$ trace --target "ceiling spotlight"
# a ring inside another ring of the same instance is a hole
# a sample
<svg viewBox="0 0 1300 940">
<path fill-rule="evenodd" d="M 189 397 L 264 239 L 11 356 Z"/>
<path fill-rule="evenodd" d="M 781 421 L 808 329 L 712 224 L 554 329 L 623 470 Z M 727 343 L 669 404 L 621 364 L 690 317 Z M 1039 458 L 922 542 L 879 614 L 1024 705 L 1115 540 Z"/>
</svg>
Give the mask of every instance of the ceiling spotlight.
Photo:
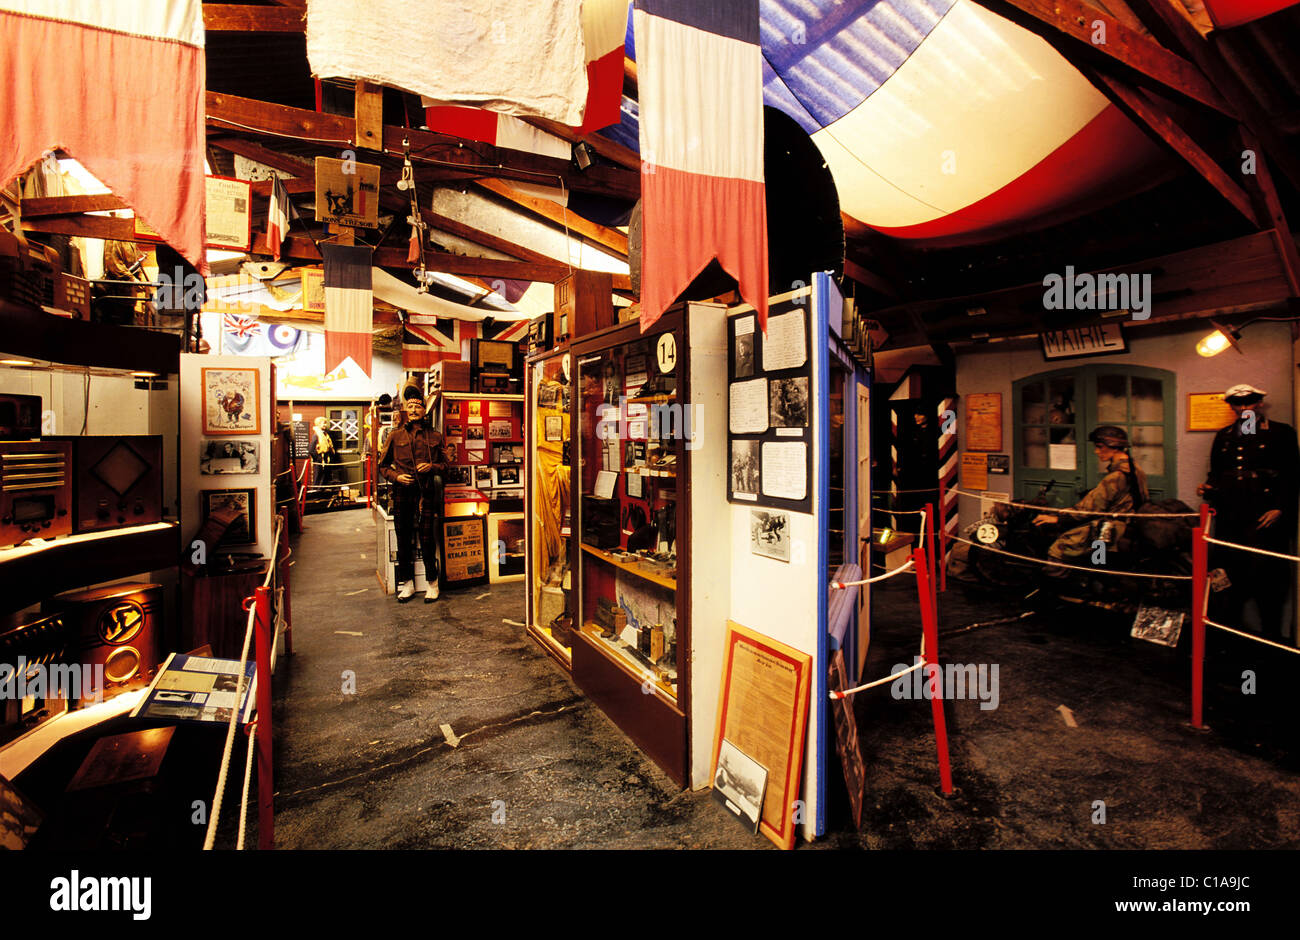
<svg viewBox="0 0 1300 940">
<path fill-rule="evenodd" d="M 21 367 L 33 366 L 35 364 L 33 360 L 10 358 L 6 358 L 4 359 L 0 359 L 0 365 L 8 366 Z"/>
</svg>

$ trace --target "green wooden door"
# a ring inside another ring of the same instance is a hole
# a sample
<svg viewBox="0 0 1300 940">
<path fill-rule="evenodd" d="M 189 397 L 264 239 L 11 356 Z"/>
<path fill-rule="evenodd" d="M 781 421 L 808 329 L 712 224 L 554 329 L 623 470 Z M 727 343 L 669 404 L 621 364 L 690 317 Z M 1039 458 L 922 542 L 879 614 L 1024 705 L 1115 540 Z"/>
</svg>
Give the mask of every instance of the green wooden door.
<svg viewBox="0 0 1300 940">
<path fill-rule="evenodd" d="M 1176 496 L 1176 439 L 1175 374 L 1169 371 L 1146 367 L 1108 364 L 1080 366 L 1036 374 L 1013 383 L 1015 497 L 1022 499 L 1034 498 L 1046 483 L 1054 483 L 1047 495 L 1050 505 L 1069 506 L 1100 482 L 1104 472 L 1086 436 L 1098 425 L 1117 425 L 1128 433 L 1134 459 L 1147 475 L 1151 500 Z"/>
</svg>

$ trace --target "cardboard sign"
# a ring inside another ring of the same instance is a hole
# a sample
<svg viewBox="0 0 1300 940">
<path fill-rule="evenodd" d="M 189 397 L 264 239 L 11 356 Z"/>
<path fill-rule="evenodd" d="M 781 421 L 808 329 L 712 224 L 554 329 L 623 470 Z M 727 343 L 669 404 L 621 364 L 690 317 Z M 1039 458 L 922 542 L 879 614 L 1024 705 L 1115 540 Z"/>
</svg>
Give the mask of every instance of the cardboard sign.
<svg viewBox="0 0 1300 940">
<path fill-rule="evenodd" d="M 1045 360 L 1065 359 L 1127 352 L 1128 347 L 1120 323 L 1110 322 L 1039 333 Z"/>
<path fill-rule="evenodd" d="M 483 582 L 487 580 L 486 521 L 482 516 L 444 519 L 443 532 L 444 579 L 450 585 Z"/>
<path fill-rule="evenodd" d="M 340 160 L 318 156 L 315 161 L 316 183 L 316 219 L 321 222 L 355 227 L 378 228 L 378 203 L 380 166 L 359 163 L 354 160 Z"/>
<path fill-rule="evenodd" d="M 1226 402 L 1223 393 L 1190 393 L 1188 397 L 1188 431 L 1217 431 L 1233 423 L 1236 419 L 1235 414 Z"/>
<path fill-rule="evenodd" d="M 988 471 L 987 456 L 983 453 L 965 453 L 961 454 L 960 479 L 960 486 L 967 490 L 982 490 L 988 487 Z"/>
<path fill-rule="evenodd" d="M 966 411 L 965 444 L 966 448 L 973 451 L 1000 451 L 1002 444 L 1002 400 L 1001 393 L 973 393 L 966 396 Z"/>
</svg>

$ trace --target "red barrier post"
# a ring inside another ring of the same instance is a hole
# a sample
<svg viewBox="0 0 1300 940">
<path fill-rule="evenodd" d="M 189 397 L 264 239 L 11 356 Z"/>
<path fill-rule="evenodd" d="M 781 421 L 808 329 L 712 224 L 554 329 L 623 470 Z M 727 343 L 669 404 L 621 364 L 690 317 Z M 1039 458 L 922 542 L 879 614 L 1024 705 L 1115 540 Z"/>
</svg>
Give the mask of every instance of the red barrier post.
<svg viewBox="0 0 1300 940">
<path fill-rule="evenodd" d="M 256 743 L 258 774 L 258 807 L 259 849 L 274 849 L 273 775 L 272 766 L 272 700 L 271 651 L 273 626 L 270 589 L 260 585 L 255 591 L 256 621 L 257 735 Z"/>
<path fill-rule="evenodd" d="M 950 797 L 954 791 L 949 756 L 945 717 L 943 710 L 943 684 L 938 664 L 937 647 L 937 613 L 934 603 L 933 587 L 925 553 L 918 549 L 912 554 L 917 576 L 918 592 L 920 600 L 925 648 L 923 672 L 923 687 L 931 689 L 931 702 L 942 793 Z"/>
<path fill-rule="evenodd" d="M 1204 731 L 1203 714 L 1203 696 L 1205 641 L 1204 609 L 1207 595 L 1207 545 L 1205 535 L 1208 524 L 1209 505 L 1201 503 L 1199 525 L 1194 529 L 1192 540 L 1193 562 L 1192 587 L 1192 619 L 1193 633 L 1192 656 L 1192 710 L 1191 723 L 1194 728 Z"/>
<path fill-rule="evenodd" d="M 936 569 L 935 518 L 935 508 L 933 503 L 928 503 L 926 507 L 925 520 L 926 528 L 925 539 L 928 564 L 928 573 L 932 603 L 937 616 L 938 603 L 937 598 L 937 585 L 934 573 Z"/>
</svg>

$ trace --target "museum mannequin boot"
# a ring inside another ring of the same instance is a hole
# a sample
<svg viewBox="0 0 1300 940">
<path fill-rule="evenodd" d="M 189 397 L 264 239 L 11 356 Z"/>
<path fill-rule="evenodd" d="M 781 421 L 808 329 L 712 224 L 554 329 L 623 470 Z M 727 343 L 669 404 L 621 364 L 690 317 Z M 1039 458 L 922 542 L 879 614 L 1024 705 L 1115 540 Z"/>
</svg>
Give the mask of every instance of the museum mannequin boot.
<svg viewBox="0 0 1300 940">
<path fill-rule="evenodd" d="M 399 587 L 397 597 L 398 603 L 405 603 L 414 595 L 415 587 L 413 581 L 405 581 Z"/>
<path fill-rule="evenodd" d="M 425 595 L 425 603 L 431 603 L 438 599 L 439 595 L 439 589 L 437 581 L 433 581 L 429 582 Z"/>
</svg>

